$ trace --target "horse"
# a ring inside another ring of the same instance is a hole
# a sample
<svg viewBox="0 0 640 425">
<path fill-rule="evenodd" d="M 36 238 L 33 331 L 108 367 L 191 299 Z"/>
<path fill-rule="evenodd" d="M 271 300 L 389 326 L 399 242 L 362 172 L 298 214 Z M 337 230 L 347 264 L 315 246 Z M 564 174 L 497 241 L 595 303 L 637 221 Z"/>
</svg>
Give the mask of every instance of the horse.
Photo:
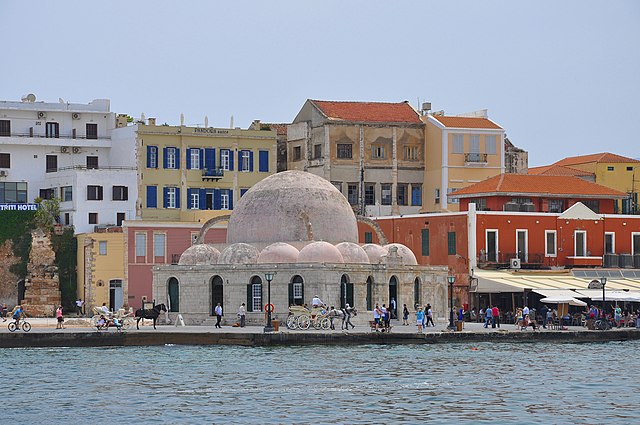
<svg viewBox="0 0 640 425">
<path fill-rule="evenodd" d="M 139 323 L 141 319 L 153 319 L 153 326 L 156 330 L 156 322 L 161 312 L 167 312 L 165 304 L 160 304 L 155 306 L 151 309 L 140 309 L 136 310 L 135 314 L 136 320 L 136 327 L 139 331 Z"/>
</svg>

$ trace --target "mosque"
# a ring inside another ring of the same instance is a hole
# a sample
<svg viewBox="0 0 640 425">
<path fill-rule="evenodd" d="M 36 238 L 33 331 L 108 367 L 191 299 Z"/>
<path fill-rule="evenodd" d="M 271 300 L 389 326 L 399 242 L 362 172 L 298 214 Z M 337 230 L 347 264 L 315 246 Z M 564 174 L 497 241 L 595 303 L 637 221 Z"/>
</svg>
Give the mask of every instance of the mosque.
<svg viewBox="0 0 640 425">
<path fill-rule="evenodd" d="M 215 306 L 220 302 L 224 312 L 223 324 L 236 323 L 238 307 L 245 302 L 247 324 L 265 324 L 264 310 L 269 298 L 274 307 L 274 319 L 286 320 L 289 306 L 309 304 L 315 295 L 329 306 L 340 308 L 348 304 L 357 308 L 359 312 L 353 323 L 369 321 L 376 303 L 389 305 L 395 299 L 399 317 L 404 303 L 413 314 L 416 305 L 431 304 L 437 318 L 447 317 L 447 267 L 419 265 L 412 251 L 402 244 L 384 244 L 386 238 L 377 225 L 363 217 L 357 217 L 344 196 L 328 181 L 311 173 L 299 171 L 285 171 L 270 176 L 255 185 L 243 195 L 230 216 L 210 220 L 203 225 L 196 243 L 183 252 L 178 264 L 153 267 L 153 296 L 157 303 L 166 303 L 173 317 L 180 313 L 187 324 L 205 324 L 212 318 Z M 227 244 L 203 244 L 204 234 L 220 220 L 228 220 Z M 382 244 L 358 244 L 358 221 L 364 221 L 373 226 Z"/>
</svg>

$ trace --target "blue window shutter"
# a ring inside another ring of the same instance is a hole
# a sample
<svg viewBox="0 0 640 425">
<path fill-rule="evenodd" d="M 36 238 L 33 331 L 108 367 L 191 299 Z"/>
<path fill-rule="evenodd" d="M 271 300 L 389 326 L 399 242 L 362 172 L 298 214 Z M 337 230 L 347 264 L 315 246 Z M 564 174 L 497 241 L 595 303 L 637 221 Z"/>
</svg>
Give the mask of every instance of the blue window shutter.
<svg viewBox="0 0 640 425">
<path fill-rule="evenodd" d="M 229 206 L 229 210 L 233 210 L 233 191 L 234 190 L 230 189 L 228 191 Z"/>
<path fill-rule="evenodd" d="M 193 192 L 195 190 L 197 191 L 197 189 L 191 189 L 187 189 L 187 198 L 186 203 L 187 201 L 186 208 L 187 209 L 191 209 L 191 195 Z"/>
<path fill-rule="evenodd" d="M 180 203 L 181 199 L 180 194 L 180 188 L 176 188 L 175 191 L 175 196 L 176 202 L 175 200 L 175 205 L 177 209 L 180 209 Z"/>
<path fill-rule="evenodd" d="M 157 208 L 157 186 L 147 186 L 147 208 Z"/>
<path fill-rule="evenodd" d="M 253 172 L 253 151 L 249 151 L 249 171 L 252 172 Z"/>
<path fill-rule="evenodd" d="M 232 171 L 234 170 L 234 150 L 228 150 L 229 152 L 229 170 Z"/>
<path fill-rule="evenodd" d="M 269 152 L 267 151 L 260 151 L 259 154 L 259 171 L 262 172 L 268 172 L 269 170 Z"/>
<path fill-rule="evenodd" d="M 191 150 L 192 149 L 188 148 L 186 150 L 186 168 L 187 170 L 191 169 Z"/>
<path fill-rule="evenodd" d="M 180 169 L 180 150 L 179 148 L 175 148 L 175 169 Z"/>
<path fill-rule="evenodd" d="M 204 189 L 199 189 L 199 209 L 201 210 L 205 210 L 206 208 L 206 190 Z"/>
<path fill-rule="evenodd" d="M 204 163 L 205 149 L 200 149 L 199 166 L 200 169 L 202 170 L 204 167 Z"/>
<path fill-rule="evenodd" d="M 216 210 L 220 210 L 221 208 L 221 194 L 220 189 L 214 189 L 214 202 L 213 209 Z"/>
<path fill-rule="evenodd" d="M 207 148 L 204 149 L 205 153 L 205 163 L 204 167 L 210 175 L 212 174 L 214 169 L 215 169 L 215 149 Z"/>
<path fill-rule="evenodd" d="M 242 197 L 248 190 L 249 189 L 240 189 L 240 197 Z"/>
<path fill-rule="evenodd" d="M 166 169 L 167 169 L 167 147 L 163 148 L 163 168 Z"/>
<path fill-rule="evenodd" d="M 151 168 L 151 156 L 153 151 L 152 146 L 147 146 L 147 150 L 146 148 L 147 154 L 146 167 L 149 168 Z"/>
<path fill-rule="evenodd" d="M 165 208 L 165 210 L 168 206 L 168 189 L 167 187 L 163 187 L 163 208 Z"/>
</svg>

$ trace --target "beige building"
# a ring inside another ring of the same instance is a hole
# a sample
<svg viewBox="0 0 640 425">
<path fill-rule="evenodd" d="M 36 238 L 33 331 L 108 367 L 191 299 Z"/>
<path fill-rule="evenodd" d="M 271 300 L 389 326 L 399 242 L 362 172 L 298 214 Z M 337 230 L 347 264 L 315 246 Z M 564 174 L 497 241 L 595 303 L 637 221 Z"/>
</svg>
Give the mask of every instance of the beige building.
<svg viewBox="0 0 640 425">
<path fill-rule="evenodd" d="M 418 213 L 422 207 L 422 189 L 424 178 L 424 125 L 419 115 L 408 103 L 346 102 L 307 100 L 287 130 L 287 161 L 289 170 L 304 170 L 327 179 L 343 194 L 358 213 L 369 216 Z"/>
</svg>

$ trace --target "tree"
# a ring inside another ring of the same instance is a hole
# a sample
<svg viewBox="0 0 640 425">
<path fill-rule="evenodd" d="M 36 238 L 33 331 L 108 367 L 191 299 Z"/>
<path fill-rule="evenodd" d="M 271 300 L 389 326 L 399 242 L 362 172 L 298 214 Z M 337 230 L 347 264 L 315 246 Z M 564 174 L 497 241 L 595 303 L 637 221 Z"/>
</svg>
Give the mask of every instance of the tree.
<svg viewBox="0 0 640 425">
<path fill-rule="evenodd" d="M 53 199 L 43 200 L 40 198 L 36 198 L 35 201 L 38 205 L 38 209 L 35 214 L 34 221 L 36 227 L 41 229 L 46 232 L 52 232 L 54 224 L 59 223 L 60 215 L 60 200 L 54 197 Z"/>
</svg>

